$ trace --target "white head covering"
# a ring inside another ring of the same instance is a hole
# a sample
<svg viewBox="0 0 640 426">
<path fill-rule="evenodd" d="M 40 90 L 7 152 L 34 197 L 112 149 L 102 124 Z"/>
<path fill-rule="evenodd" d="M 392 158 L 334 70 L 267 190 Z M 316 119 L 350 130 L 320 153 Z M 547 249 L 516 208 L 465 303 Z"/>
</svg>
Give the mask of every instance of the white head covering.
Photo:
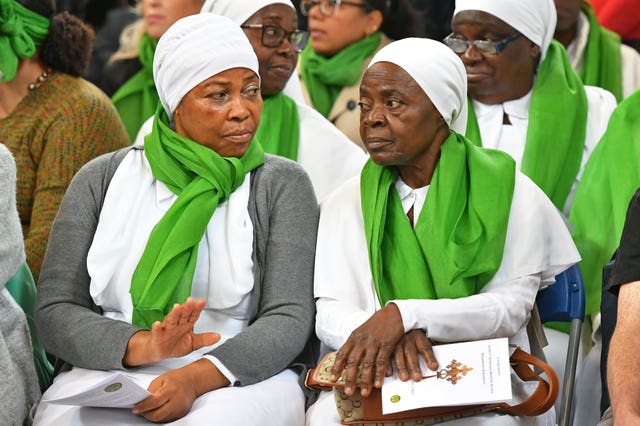
<svg viewBox="0 0 640 426">
<path fill-rule="evenodd" d="M 541 48 L 541 61 L 545 58 L 547 50 L 553 38 L 557 19 L 556 7 L 553 0 L 456 0 L 454 15 L 464 10 L 476 10 L 488 13 L 502 20 L 517 30 L 530 40 Z"/>
<path fill-rule="evenodd" d="M 453 51 L 443 44 L 434 40 L 423 38 L 406 38 L 391 43 L 384 47 L 375 55 L 370 63 L 369 67 L 378 62 L 390 62 L 404 69 L 419 85 L 440 113 L 450 128 L 459 133 L 464 134 L 466 130 L 467 118 L 467 77 L 463 62 Z"/>
<path fill-rule="evenodd" d="M 288 0 L 206 0 L 201 9 L 201 13 L 209 12 L 228 17 L 236 23 L 236 24 L 241 25 L 254 14 L 261 9 L 272 4 L 283 4 L 289 6 L 295 11 L 294 5 Z"/>
<path fill-rule="evenodd" d="M 253 71 L 259 76 L 257 58 L 249 41 L 240 27 L 228 18 L 209 13 L 189 16 L 179 20 L 171 26 L 159 40 L 154 56 L 153 71 L 155 85 L 161 102 L 171 121 L 174 111 L 184 96 L 197 85 L 214 75 L 232 68 L 246 68 Z"/>
</svg>

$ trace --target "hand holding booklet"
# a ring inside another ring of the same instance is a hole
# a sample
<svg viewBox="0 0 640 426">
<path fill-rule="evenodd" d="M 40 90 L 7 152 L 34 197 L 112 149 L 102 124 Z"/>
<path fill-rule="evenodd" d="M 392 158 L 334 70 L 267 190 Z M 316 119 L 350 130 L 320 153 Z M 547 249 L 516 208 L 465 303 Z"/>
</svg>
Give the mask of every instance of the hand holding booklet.
<svg viewBox="0 0 640 426">
<path fill-rule="evenodd" d="M 421 356 L 420 358 L 423 377 L 419 382 L 411 381 L 403 382 L 395 375 L 386 378 L 381 390 L 383 415 L 424 407 L 467 405 L 506 401 L 512 399 L 508 338 L 495 339 L 442 345 L 433 346 L 433 351 L 439 365 L 437 371 L 429 370 Z"/>
<path fill-rule="evenodd" d="M 68 394 L 46 400 L 47 403 L 55 404 L 85 406 L 90 407 L 131 408 L 139 402 L 152 395 L 145 388 L 121 372 L 92 372 L 90 380 L 86 380 Z M 99 380 L 95 380 L 95 373 L 99 373 L 104 376 Z M 73 373 L 79 373 L 76 368 Z"/>
</svg>

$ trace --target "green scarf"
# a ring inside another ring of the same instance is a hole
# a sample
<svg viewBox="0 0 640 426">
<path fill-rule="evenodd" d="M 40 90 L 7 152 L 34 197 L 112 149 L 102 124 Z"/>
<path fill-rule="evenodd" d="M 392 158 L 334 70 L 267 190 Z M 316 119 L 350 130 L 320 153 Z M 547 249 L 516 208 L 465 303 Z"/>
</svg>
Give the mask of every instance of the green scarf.
<svg viewBox="0 0 640 426">
<path fill-rule="evenodd" d="M 296 161 L 298 156 L 299 136 L 299 118 L 297 106 L 294 100 L 280 92 L 276 95 L 264 99 L 264 104 L 260 124 L 255 138 L 260 142 L 267 153 L 281 156 Z"/>
<path fill-rule="evenodd" d="M 49 19 L 26 8 L 14 0 L 0 0 L 0 81 L 5 82 L 13 80 L 16 76 L 19 60 L 34 56 L 37 47 L 41 45 L 48 35 L 50 23 Z"/>
<path fill-rule="evenodd" d="M 432 299 L 465 297 L 477 293 L 494 275 L 502 261 L 508 221 L 515 182 L 515 162 L 506 153 L 477 147 L 464 137 L 453 131 L 441 148 L 441 155 L 430 185 L 425 205 L 417 220 L 414 231 L 407 219 L 394 186 L 398 173 L 395 168 L 378 166 L 369 159 L 361 173 L 361 198 L 371 271 L 378 297 L 383 307 L 391 299 Z"/>
<path fill-rule="evenodd" d="M 303 80 L 315 109 L 324 116 L 328 116 L 339 94 L 343 88 L 356 84 L 362 76 L 365 60 L 374 54 L 381 42 L 381 34 L 377 32 L 348 46 L 330 58 L 325 57 L 313 50 L 310 42 L 301 54 L 300 60 Z"/>
<path fill-rule="evenodd" d="M 149 117 L 153 116 L 159 101 L 159 97 L 156 90 L 153 78 L 153 57 L 158 41 L 152 38 L 145 33 L 140 40 L 140 51 L 139 58 L 142 68 L 119 88 L 111 98 L 125 126 L 131 142 L 133 142 L 141 126 Z"/>
<path fill-rule="evenodd" d="M 572 68 L 565 50 L 561 44 L 553 40 L 544 59 L 539 66 L 536 80 L 533 89 L 525 147 L 520 170 L 532 179 L 545 193 L 559 210 L 563 210 L 567 198 L 580 167 L 585 141 L 588 104 L 583 84 Z M 466 136 L 476 143 L 481 143 L 481 136 L 472 103 L 470 101 Z"/>
<path fill-rule="evenodd" d="M 188 139 L 170 129 L 166 113 L 159 107 L 155 114 L 152 132 L 145 139 L 145 154 L 149 162 L 154 177 L 166 184 L 169 189 L 179 197 L 152 230 L 143 254 L 133 275 L 130 291 L 134 308 L 132 322 L 137 325 L 149 327 L 156 321 L 161 321 L 176 303 L 183 303 L 190 294 L 197 258 L 198 247 L 216 207 L 228 198 L 242 183 L 247 173 L 264 163 L 264 153 L 259 143 L 252 143 L 242 158 L 222 157 L 213 150 Z"/>
<path fill-rule="evenodd" d="M 589 158 L 577 189 L 570 213 L 569 219 L 574 229 L 573 236 L 582 257 L 581 268 L 584 278 L 586 290 L 586 314 L 592 314 L 599 311 L 602 279 L 602 268 L 608 261 L 619 244 L 629 203 L 636 190 L 640 185 L 640 89 L 622 101 L 611 116 L 606 132 Z"/>
<path fill-rule="evenodd" d="M 619 103 L 622 99 L 622 74 L 621 41 L 619 35 L 602 27 L 598 22 L 592 7 L 587 1 L 582 5 L 582 11 L 588 16 L 590 26 L 584 61 L 580 75 L 584 84 L 603 88 L 611 92 L 616 98 Z"/>
</svg>

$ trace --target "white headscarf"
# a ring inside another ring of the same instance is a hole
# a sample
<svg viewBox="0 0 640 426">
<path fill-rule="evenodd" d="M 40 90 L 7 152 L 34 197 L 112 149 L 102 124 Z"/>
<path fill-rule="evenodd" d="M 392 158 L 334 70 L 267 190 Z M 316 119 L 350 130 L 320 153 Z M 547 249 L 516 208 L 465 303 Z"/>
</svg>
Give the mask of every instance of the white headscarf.
<svg viewBox="0 0 640 426">
<path fill-rule="evenodd" d="M 161 102 L 170 119 L 183 97 L 193 88 L 208 78 L 231 68 L 246 68 L 253 71 L 259 76 L 258 61 L 251 44 L 240 27 L 227 17 L 208 13 L 189 16 L 179 20 L 171 26 L 159 40 L 154 56 L 153 71 L 155 85 Z"/>
<path fill-rule="evenodd" d="M 464 134 L 466 130 L 467 116 L 467 78 L 464 65 L 459 57 L 453 51 L 443 44 L 434 40 L 423 38 L 406 38 L 391 43 L 384 47 L 375 55 L 370 63 L 369 67 L 379 62 L 390 62 L 402 68 L 415 80 L 429 98 L 451 129 L 459 133 Z"/>
<path fill-rule="evenodd" d="M 554 35 L 557 18 L 556 8 L 553 0 L 456 0 L 454 15 L 464 10 L 476 10 L 488 13 L 502 20 L 517 30 L 530 40 L 541 48 L 541 60 L 543 60 Z"/>
<path fill-rule="evenodd" d="M 261 9 L 272 4 L 283 4 L 289 6 L 295 11 L 294 5 L 288 0 L 206 0 L 201 9 L 201 13 L 209 12 L 228 17 L 236 23 L 236 24 L 241 25 L 254 14 Z"/>
</svg>

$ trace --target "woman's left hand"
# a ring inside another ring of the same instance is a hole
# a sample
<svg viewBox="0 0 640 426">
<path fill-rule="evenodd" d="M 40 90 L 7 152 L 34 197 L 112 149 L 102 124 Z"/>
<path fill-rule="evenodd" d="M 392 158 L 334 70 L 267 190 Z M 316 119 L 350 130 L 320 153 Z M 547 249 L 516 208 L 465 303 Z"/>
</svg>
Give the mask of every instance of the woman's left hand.
<svg viewBox="0 0 640 426">
<path fill-rule="evenodd" d="M 150 383 L 148 391 L 153 395 L 133 406 L 133 413 L 144 417 L 148 420 L 154 422 L 168 422 L 183 418 L 190 410 L 197 397 L 211 390 L 226 386 L 230 383 L 212 362 L 206 359 L 201 359 L 181 368 L 163 373 Z"/>
<path fill-rule="evenodd" d="M 390 303 L 378 311 L 362 325 L 351 333 L 348 339 L 338 352 L 331 372 L 332 380 L 336 380 L 346 366 L 345 387 L 345 394 L 352 395 L 355 391 L 357 381 L 363 396 L 367 396 L 370 392 L 372 385 L 377 388 L 381 387 L 386 373 L 390 365 L 390 359 L 398 343 L 405 333 L 400 312 L 396 304 Z M 358 371 L 361 366 L 361 376 L 358 381 Z"/>
</svg>

